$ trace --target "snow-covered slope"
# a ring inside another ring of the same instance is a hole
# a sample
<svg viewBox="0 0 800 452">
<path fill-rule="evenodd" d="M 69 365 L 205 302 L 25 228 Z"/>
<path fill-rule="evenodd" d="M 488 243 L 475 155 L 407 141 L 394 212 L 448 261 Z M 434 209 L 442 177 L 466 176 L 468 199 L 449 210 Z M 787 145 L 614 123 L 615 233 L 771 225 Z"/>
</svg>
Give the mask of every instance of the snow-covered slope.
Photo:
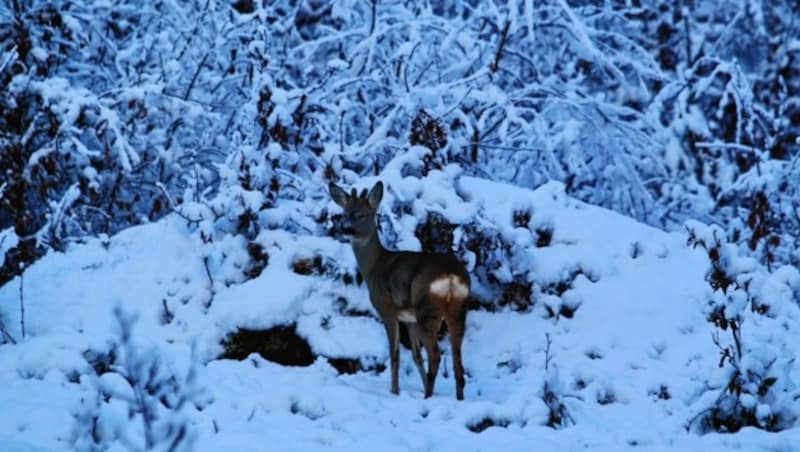
<svg viewBox="0 0 800 452">
<path fill-rule="evenodd" d="M 73 247 L 64 254 L 52 253 L 26 271 L 23 285 L 25 340 L 22 333 L 19 278 L 0 288 L 0 318 L 19 344 L 0 345 L 0 450 L 63 450 L 72 448 L 81 412 L 100 386 L 108 395 L 126 393 L 107 378 L 95 378 L 92 359 L 120 340 L 113 308 L 139 314 L 132 333 L 139 347 L 160 357 L 162 364 L 176 375 L 185 375 L 192 361 L 198 362 L 195 384 L 203 389 L 190 407 L 180 412 L 189 420 L 196 450 L 545 450 L 776 450 L 799 450 L 800 428 L 773 434 L 747 427 L 736 434 L 699 436 L 685 430 L 686 423 L 704 407 L 698 404 L 720 359 L 701 305 L 708 295 L 706 254 L 686 246 L 686 235 L 659 231 L 617 214 L 567 197 L 558 183 L 531 191 L 464 177 L 458 188 L 471 208 L 481 210 L 488 217 L 508 217 L 521 206 L 531 209 L 533 222 L 553 230 L 551 242 L 538 248 L 519 227 L 500 232 L 510 237 L 517 236 L 537 289 L 531 311 L 469 312 L 463 356 L 468 376 L 464 402 L 456 402 L 447 345 L 434 396 L 426 400 L 408 350 L 401 351 L 401 395 L 390 395 L 388 373 L 364 372 L 340 376 L 325 358 L 349 357 L 382 364 L 388 358 L 382 325 L 371 315 L 342 315 L 342 302 L 349 311 L 372 312 L 364 286 L 345 285 L 323 276 L 293 272 L 294 262 L 320 254 L 343 268 L 356 268 L 349 245 L 327 238 L 293 235 L 279 229 L 261 232 L 270 263 L 258 277 L 241 284 L 210 284 L 197 238 L 177 216 Z M 216 359 L 223 350 L 220 342 L 239 327 L 255 329 L 293 323 L 318 357 L 310 367 L 285 367 L 254 355 L 242 361 Z M 123 450 L 141 429 L 120 410 L 105 407 L 96 433 Z M 567 409 L 566 428 L 548 428 L 549 410 L 541 395 L 545 380 Z M 563 288 L 556 292 L 541 289 L 560 282 Z"/>
</svg>

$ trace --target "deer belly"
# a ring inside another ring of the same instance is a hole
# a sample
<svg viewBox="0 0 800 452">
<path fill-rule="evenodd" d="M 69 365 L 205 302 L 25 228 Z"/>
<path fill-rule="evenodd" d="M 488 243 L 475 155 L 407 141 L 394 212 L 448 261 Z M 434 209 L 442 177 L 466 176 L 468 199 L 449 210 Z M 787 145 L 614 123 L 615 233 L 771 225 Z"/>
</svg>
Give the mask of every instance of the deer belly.
<svg viewBox="0 0 800 452">
<path fill-rule="evenodd" d="M 416 323 L 417 321 L 416 315 L 414 311 L 410 309 L 399 309 L 398 312 L 398 320 L 405 323 Z"/>
</svg>

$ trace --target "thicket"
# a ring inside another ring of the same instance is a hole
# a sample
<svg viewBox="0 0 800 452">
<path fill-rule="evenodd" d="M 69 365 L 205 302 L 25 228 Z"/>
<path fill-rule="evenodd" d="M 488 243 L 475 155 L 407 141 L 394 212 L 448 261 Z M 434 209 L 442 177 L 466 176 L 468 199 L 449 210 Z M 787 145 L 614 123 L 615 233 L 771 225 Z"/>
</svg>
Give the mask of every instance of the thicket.
<svg viewBox="0 0 800 452">
<path fill-rule="evenodd" d="M 540 1 L 511 3 L 458 1 L 429 3 L 385 2 L 132 1 L 87 4 L 70 1 L 12 1 L 0 11 L 0 230 L 4 230 L 0 283 L 8 282 L 48 249 L 60 249 L 88 235 L 110 234 L 131 225 L 152 220 L 187 203 L 208 207 L 190 220 L 212 222 L 204 241 L 226 233 L 258 234 L 258 213 L 280 205 L 296 210 L 296 229 L 315 234 L 327 232 L 300 216 L 324 223 L 325 211 L 299 208 L 321 200 L 325 183 L 334 179 L 349 183 L 381 171 L 389 161 L 416 145 L 428 148 L 421 174 L 455 163 L 468 173 L 532 188 L 552 178 L 563 181 L 571 195 L 667 228 L 678 228 L 688 217 L 721 224 L 765 263 L 796 263 L 800 226 L 795 182 L 800 175 L 797 138 L 800 125 L 800 64 L 798 6 L 792 2 Z"/>
</svg>

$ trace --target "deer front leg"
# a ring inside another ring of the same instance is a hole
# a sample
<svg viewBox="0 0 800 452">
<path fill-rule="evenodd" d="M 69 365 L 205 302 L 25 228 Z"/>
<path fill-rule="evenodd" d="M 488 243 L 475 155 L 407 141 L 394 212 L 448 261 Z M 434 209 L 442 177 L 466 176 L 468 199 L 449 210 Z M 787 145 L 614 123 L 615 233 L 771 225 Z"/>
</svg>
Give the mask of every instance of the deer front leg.
<svg viewBox="0 0 800 452">
<path fill-rule="evenodd" d="M 399 326 L 397 318 L 394 316 L 388 316 L 383 318 L 387 336 L 389 349 L 391 376 L 391 392 L 397 396 L 399 393 Z"/>
<path fill-rule="evenodd" d="M 384 293 L 380 295 L 374 294 L 371 289 L 370 296 L 371 302 L 377 311 L 382 322 L 385 328 L 388 342 L 388 349 L 390 361 L 391 379 L 391 392 L 396 395 L 399 394 L 399 320 L 396 308 L 392 303 L 392 299 L 389 293 Z"/>
</svg>

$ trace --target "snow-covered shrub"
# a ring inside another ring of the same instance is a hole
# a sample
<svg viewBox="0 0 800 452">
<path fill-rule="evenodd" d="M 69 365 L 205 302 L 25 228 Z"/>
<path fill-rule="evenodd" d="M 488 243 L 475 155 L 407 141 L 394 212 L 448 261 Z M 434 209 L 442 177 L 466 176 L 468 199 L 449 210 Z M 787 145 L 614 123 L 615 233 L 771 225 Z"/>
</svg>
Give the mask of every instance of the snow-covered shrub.
<svg viewBox="0 0 800 452">
<path fill-rule="evenodd" d="M 212 190 L 202 180 L 191 179 L 179 201 L 173 201 L 174 207 L 189 223 L 197 227 L 198 239 L 206 251 L 206 265 L 209 270 L 209 278 L 228 285 L 258 276 L 268 262 L 265 239 L 262 232 L 274 229 L 281 229 L 302 234 L 319 234 L 324 232 L 323 224 L 327 222 L 327 213 L 321 205 L 310 205 L 310 194 L 320 193 L 334 171 L 331 164 L 321 164 L 322 159 L 332 157 L 320 145 L 320 130 L 314 119 L 314 106 L 304 93 L 288 91 L 280 88 L 266 76 L 260 85 L 257 100 L 247 104 L 240 118 L 236 120 L 237 127 L 255 128 L 259 131 L 256 145 L 244 143 L 238 133 L 234 135 L 235 150 L 222 162 L 216 165 L 218 180 Z"/>
<path fill-rule="evenodd" d="M 73 444 L 78 451 L 97 451 L 120 447 L 136 451 L 191 451 L 195 438 L 194 428 L 190 417 L 190 411 L 205 404 L 204 394 L 197 380 L 196 364 L 190 363 L 187 373 L 179 375 L 173 372 L 170 365 L 163 360 L 158 350 L 143 345 L 135 330 L 136 317 L 116 308 L 115 315 L 118 329 L 114 344 L 108 352 L 94 358 L 93 366 L 96 370 L 96 375 L 81 375 L 81 384 L 87 387 L 76 412 Z"/>
<path fill-rule="evenodd" d="M 327 180 L 350 182 L 381 172 L 390 161 L 417 146 L 429 149 L 419 170 L 423 175 L 457 162 L 465 173 L 533 188 L 549 180 L 563 180 L 568 194 L 659 225 L 679 227 L 688 216 L 730 224 L 765 205 L 753 202 L 761 191 L 768 195 L 771 231 L 781 240 L 758 258 L 794 263 L 800 220 L 794 201 L 800 125 L 796 12 L 788 2 L 732 1 L 675 3 L 665 0 L 631 2 L 449 2 L 426 7 L 409 2 L 272 2 L 132 1 L 90 3 L 36 0 L 11 2 L 0 14 L 0 121 L 2 125 L 0 170 L 11 175 L 0 193 L 0 229 L 15 227 L 20 240 L 0 270 L 0 282 L 19 273 L 18 261 L 30 262 L 49 246 L 58 247 L 85 234 L 108 233 L 157 217 L 182 202 L 210 201 L 231 182 L 221 171 L 242 172 L 242 188 L 261 192 L 269 203 L 319 200 Z M 268 168 L 236 166 L 271 147 Z M 326 223 L 323 209 L 290 207 L 301 215 Z M 270 187 L 248 186 L 247 177 L 267 177 Z M 251 212 L 241 227 L 253 233 Z M 260 264 L 246 271 L 258 275 Z M 196 199 L 183 195 L 188 187 Z"/>
<path fill-rule="evenodd" d="M 221 159 L 209 145 L 216 144 L 214 129 L 224 127 L 215 115 L 227 105 L 221 99 L 231 99 L 230 93 L 213 90 L 225 81 L 203 72 L 213 63 L 224 65 L 229 53 L 221 57 L 216 47 L 198 45 L 198 41 L 214 41 L 214 25 L 205 11 L 189 8 L 172 9 L 172 2 L 155 2 L 144 5 L 134 2 L 78 4 L 68 1 L 13 1 L 0 14 L 0 130 L 0 167 L 4 188 L 0 192 L 0 229 L 13 228 L 20 239 L 18 245 L 8 250 L 0 271 L 0 284 L 23 272 L 26 266 L 50 248 L 63 249 L 67 243 L 89 234 L 113 233 L 131 225 L 158 218 L 168 211 L 160 186 L 174 193 L 184 183 L 183 174 L 202 175 L 204 185 L 211 181 L 208 162 Z M 188 10 L 194 17 L 182 18 Z"/>
<path fill-rule="evenodd" d="M 710 39 L 685 36 L 687 23 L 699 36 L 717 35 L 719 23 L 742 27 L 732 2 L 712 12 L 697 5 L 682 9 L 662 0 L 644 1 L 634 12 L 624 3 L 589 4 L 483 3 L 474 7 L 458 1 L 446 7 L 420 8 L 405 4 L 360 5 L 350 8 L 305 4 L 299 8 L 286 8 L 284 3 L 241 2 L 233 5 L 232 19 L 248 25 L 268 23 L 243 39 L 236 61 L 248 66 L 243 101 L 227 123 L 225 145 L 233 154 L 268 153 L 270 187 L 250 187 L 295 214 L 287 227 L 314 234 L 327 222 L 326 211 L 307 207 L 309 200 L 321 200 L 328 180 L 356 183 L 360 177 L 378 174 L 392 161 L 418 147 L 427 148 L 417 175 L 422 176 L 456 163 L 468 174 L 509 181 L 522 186 L 535 186 L 552 179 L 563 180 L 569 194 L 658 224 L 679 224 L 689 215 L 730 217 L 725 209 L 714 210 L 715 204 L 748 207 L 739 195 L 729 201 L 730 188 L 747 171 L 760 167 L 751 161 L 739 169 L 739 147 L 761 148 L 782 130 L 767 123 L 747 74 L 753 65 L 737 66 L 730 59 L 742 53 L 730 46 L 731 28 L 725 29 L 716 48 Z M 781 8 L 758 4 L 768 14 L 755 16 L 755 21 L 774 21 Z M 213 196 L 228 183 L 223 175 L 206 193 Z M 312 217 L 318 225 L 299 225 L 298 216 Z M 522 295 L 526 291 L 524 278 L 514 277 Z M 208 188 L 203 180 L 197 183 L 197 194 Z M 777 17 L 781 31 L 791 25 Z M 741 113 L 725 115 L 734 105 Z M 783 155 L 795 155 L 794 144 Z M 764 36 L 757 26 L 756 42 Z"/>
<path fill-rule="evenodd" d="M 12 226 L 20 240 L 18 246 L 9 250 L 0 274 L 0 284 L 20 273 L 48 247 L 63 248 L 62 242 L 88 226 L 83 222 L 112 211 L 114 206 L 91 202 L 91 197 L 97 195 L 103 178 L 138 160 L 138 156 L 121 133 L 121 120 L 95 94 L 59 75 L 64 66 L 79 63 L 69 59 L 77 53 L 81 38 L 77 21 L 69 11 L 59 11 L 56 5 L 45 2 L 13 2 L 13 10 L 1 19 L 3 31 L 0 35 L 5 53 L 0 74 L 0 129 L 4 130 L 0 142 L 0 167 L 5 187 L 0 198 L 0 230 Z M 85 216 L 78 222 L 72 208 L 77 203 L 86 205 Z"/>
<path fill-rule="evenodd" d="M 767 205 L 771 234 L 780 237 L 782 243 L 762 252 L 757 255 L 764 262 L 797 263 L 788 243 L 796 240 L 800 216 L 788 200 L 794 196 L 794 184 L 787 183 L 797 164 L 800 110 L 797 102 L 800 86 L 796 83 L 799 57 L 796 42 L 798 27 L 791 3 L 754 1 L 743 4 L 728 1 L 682 4 L 661 0 L 643 2 L 642 14 L 630 16 L 631 23 L 657 39 L 657 58 L 667 77 L 654 87 L 656 93 L 647 107 L 646 114 L 658 120 L 657 137 L 662 146 L 666 170 L 672 177 L 654 186 L 655 195 L 667 209 L 669 218 L 680 219 L 680 213 L 725 225 L 729 235 L 733 235 L 740 219 L 762 214 Z"/>
<path fill-rule="evenodd" d="M 690 244 L 707 250 L 710 266 L 706 278 L 710 287 L 709 296 L 704 308 L 707 319 L 715 328 L 712 337 L 720 352 L 717 370 L 707 384 L 714 398 L 702 397 L 705 406 L 686 426 L 703 433 L 711 430 L 721 432 L 735 432 L 743 427 L 752 426 L 772 431 L 784 429 L 792 425 L 799 414 L 796 405 L 799 389 L 790 376 L 796 359 L 794 341 L 786 323 L 787 319 L 797 319 L 800 311 L 800 274 L 795 267 L 784 266 L 771 273 L 755 259 L 742 253 L 739 247 L 727 241 L 721 228 L 707 226 L 691 221 L 687 226 Z"/>
<path fill-rule="evenodd" d="M 760 168 L 754 168 L 742 177 L 739 183 L 731 189 L 730 194 L 738 198 L 743 206 L 735 210 L 747 215 L 743 225 L 740 220 L 732 220 L 727 223 L 728 234 L 736 241 L 745 244 L 752 253 L 770 269 L 783 264 L 790 264 L 796 266 L 800 263 L 800 209 L 796 200 L 798 193 L 796 181 L 800 176 L 800 158 L 790 162 L 768 162 Z"/>
</svg>

